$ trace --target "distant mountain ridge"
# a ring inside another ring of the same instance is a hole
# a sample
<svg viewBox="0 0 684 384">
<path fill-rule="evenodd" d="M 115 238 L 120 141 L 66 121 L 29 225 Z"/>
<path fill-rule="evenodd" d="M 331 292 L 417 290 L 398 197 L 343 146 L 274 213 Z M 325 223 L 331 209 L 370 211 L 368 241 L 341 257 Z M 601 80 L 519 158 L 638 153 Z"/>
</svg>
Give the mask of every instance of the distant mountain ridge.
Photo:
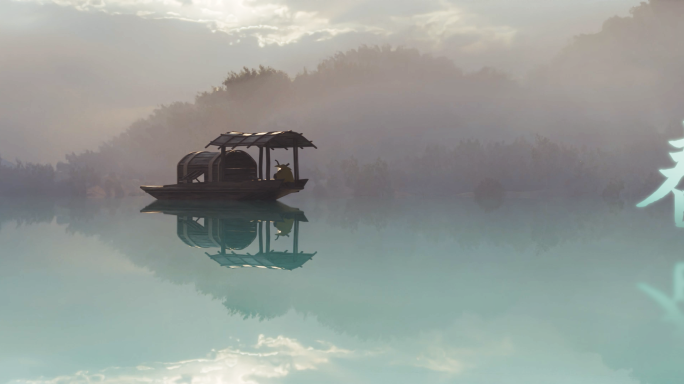
<svg viewBox="0 0 684 384">
<path fill-rule="evenodd" d="M 0 159 L 0 164 L 1 166 L 10 167 L 15 167 L 15 164 L 4 159 Z"/>
</svg>

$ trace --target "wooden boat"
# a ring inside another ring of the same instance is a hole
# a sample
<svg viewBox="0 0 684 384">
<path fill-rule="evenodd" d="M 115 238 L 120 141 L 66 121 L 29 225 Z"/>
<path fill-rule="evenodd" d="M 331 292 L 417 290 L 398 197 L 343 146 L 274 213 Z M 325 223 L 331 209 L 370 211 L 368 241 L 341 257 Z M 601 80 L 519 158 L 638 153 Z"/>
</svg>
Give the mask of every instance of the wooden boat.
<svg viewBox="0 0 684 384">
<path fill-rule="evenodd" d="M 284 182 L 281 180 L 261 180 L 237 182 L 194 183 L 166 185 L 162 186 L 141 186 L 142 190 L 160 200 L 275 200 L 292 193 L 295 193 L 303 190 L 305 185 L 308 180 L 304 179 L 291 183 Z"/>
<path fill-rule="evenodd" d="M 177 184 L 162 186 L 140 186 L 142 190 L 160 200 L 275 200 L 292 193 L 303 190 L 308 180 L 299 178 L 299 161 L 298 150 L 308 147 L 316 148 L 314 144 L 300 133 L 289 131 L 254 133 L 230 132 L 221 135 L 212 141 L 205 147 L 216 146 L 220 148 L 220 152 L 199 151 L 188 154 L 181 159 L 177 165 Z M 278 172 L 270 178 L 271 160 L 270 151 L 277 149 L 289 149 L 293 150 L 293 173 L 288 164 L 278 164 Z M 258 165 L 252 157 L 244 151 L 236 150 L 237 147 L 259 147 L 259 161 Z"/>
</svg>

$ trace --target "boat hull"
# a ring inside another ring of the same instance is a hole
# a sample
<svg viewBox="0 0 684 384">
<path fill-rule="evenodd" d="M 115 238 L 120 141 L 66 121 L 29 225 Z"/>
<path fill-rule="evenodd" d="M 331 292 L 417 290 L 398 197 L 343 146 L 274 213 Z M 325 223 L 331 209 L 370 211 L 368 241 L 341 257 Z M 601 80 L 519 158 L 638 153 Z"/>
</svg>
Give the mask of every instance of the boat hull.
<svg viewBox="0 0 684 384">
<path fill-rule="evenodd" d="M 303 179 L 289 183 L 282 180 L 261 180 L 238 182 L 189 183 L 185 184 L 178 184 L 159 186 L 140 186 L 142 190 L 159 200 L 205 200 L 209 201 L 234 200 L 276 200 L 289 194 L 298 192 L 304 189 L 307 179 Z"/>
</svg>

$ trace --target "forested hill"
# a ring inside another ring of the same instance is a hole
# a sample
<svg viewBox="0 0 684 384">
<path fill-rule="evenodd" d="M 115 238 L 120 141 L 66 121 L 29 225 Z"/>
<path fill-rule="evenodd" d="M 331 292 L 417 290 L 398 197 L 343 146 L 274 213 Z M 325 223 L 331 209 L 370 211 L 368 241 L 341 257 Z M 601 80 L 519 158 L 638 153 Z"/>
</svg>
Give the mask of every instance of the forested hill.
<svg viewBox="0 0 684 384">
<path fill-rule="evenodd" d="M 655 128 L 662 129 L 676 121 L 676 134 L 681 136 L 683 132 L 679 124 L 684 117 L 684 46 L 681 42 L 684 37 L 684 2 L 677 0 L 652 0 L 632 8 L 630 17 L 614 17 L 606 20 L 600 33 L 579 35 L 548 65 L 541 68 L 531 77 L 530 82 L 535 87 L 543 89 L 546 95 L 550 97 L 547 106 L 563 113 L 565 119 L 573 119 L 577 123 L 591 124 L 590 129 L 607 131 L 607 142 L 623 140 L 622 135 L 638 135 Z M 566 98 L 567 104 L 557 99 L 561 96 Z"/>
<path fill-rule="evenodd" d="M 386 187 L 416 193 L 441 191 L 447 193 L 471 192 L 483 178 L 497 178 L 507 190 L 571 189 L 594 195 L 611 183 L 632 188 L 637 196 L 645 187 L 658 181 L 651 173 L 669 165 L 666 140 L 684 135 L 681 123 L 684 112 L 684 45 L 679 43 L 684 37 L 684 9 L 678 1 L 654 0 L 634 8 L 629 17 L 608 19 L 600 32 L 576 37 L 552 62 L 540 67 L 524 79 L 515 79 L 491 67 L 465 74 L 454 61 L 419 53 L 414 49 L 364 46 L 326 58 L 315 68 L 292 77 L 277 69 L 263 67 L 231 73 L 215 89 L 198 94 L 193 103 L 179 103 L 163 106 L 96 150 L 66 156 L 66 162 L 57 166 L 57 174 L 89 171 L 80 179 L 91 180 L 90 175 L 112 179 L 130 189 L 139 184 L 174 183 L 175 165 L 184 154 L 201 149 L 218 134 L 228 131 L 296 130 L 314 141 L 320 149 L 302 151 L 303 177 L 313 178 L 313 184 L 341 183 L 363 195 L 380 187 L 371 180 L 388 180 Z M 274 159 L 289 160 L 290 153 L 277 154 Z"/>
<path fill-rule="evenodd" d="M 481 123 L 493 127 L 502 127 L 498 118 L 481 112 L 485 109 L 493 109 L 488 100 L 514 91 L 518 86 L 504 75 L 489 69 L 466 75 L 447 59 L 422 55 L 416 50 L 385 47 L 361 47 L 323 60 L 315 70 L 303 72 L 293 78 L 281 71 L 267 67 L 255 69 L 244 68 L 240 73 L 231 73 L 219 87 L 198 95 L 194 103 L 177 103 L 159 108 L 148 118 L 137 122 L 123 134 L 108 142 L 95 152 L 66 156 L 70 165 L 95 167 L 144 179 L 171 180 L 174 174 L 174 166 L 185 153 L 201 149 L 220 133 L 228 131 L 252 132 L 291 129 L 303 133 L 319 145 L 320 151 L 305 151 L 302 156 L 305 163 L 365 154 L 367 158 L 386 157 L 406 150 L 419 151 L 432 139 L 437 140 L 444 134 L 471 129 L 465 120 L 480 117 L 490 121 Z"/>
</svg>

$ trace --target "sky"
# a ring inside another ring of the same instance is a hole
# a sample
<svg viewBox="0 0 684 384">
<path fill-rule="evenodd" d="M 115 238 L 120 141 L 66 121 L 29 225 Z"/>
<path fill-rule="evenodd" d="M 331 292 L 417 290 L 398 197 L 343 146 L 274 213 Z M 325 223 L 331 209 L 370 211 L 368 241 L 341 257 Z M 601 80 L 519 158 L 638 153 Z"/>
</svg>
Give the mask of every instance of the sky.
<svg viewBox="0 0 684 384">
<path fill-rule="evenodd" d="M 615 15 L 625 16 L 638 0 L 431 0 L 409 1 L 383 0 L 242 0 L 1 0 L 0 5 L 0 156 L 11 161 L 56 162 L 64 159 L 64 154 L 98 148 L 99 144 L 124 130 L 137 119 L 145 117 L 157 106 L 178 101 L 191 101 L 196 94 L 222 82 L 228 72 L 247 66 L 269 65 L 294 75 L 305 68 L 314 68 L 319 61 L 337 52 L 355 48 L 363 44 L 404 46 L 452 59 L 460 68 L 472 71 L 487 65 L 506 71 L 521 79 L 527 72 L 551 60 L 576 34 L 598 32 L 606 19 Z"/>
</svg>

